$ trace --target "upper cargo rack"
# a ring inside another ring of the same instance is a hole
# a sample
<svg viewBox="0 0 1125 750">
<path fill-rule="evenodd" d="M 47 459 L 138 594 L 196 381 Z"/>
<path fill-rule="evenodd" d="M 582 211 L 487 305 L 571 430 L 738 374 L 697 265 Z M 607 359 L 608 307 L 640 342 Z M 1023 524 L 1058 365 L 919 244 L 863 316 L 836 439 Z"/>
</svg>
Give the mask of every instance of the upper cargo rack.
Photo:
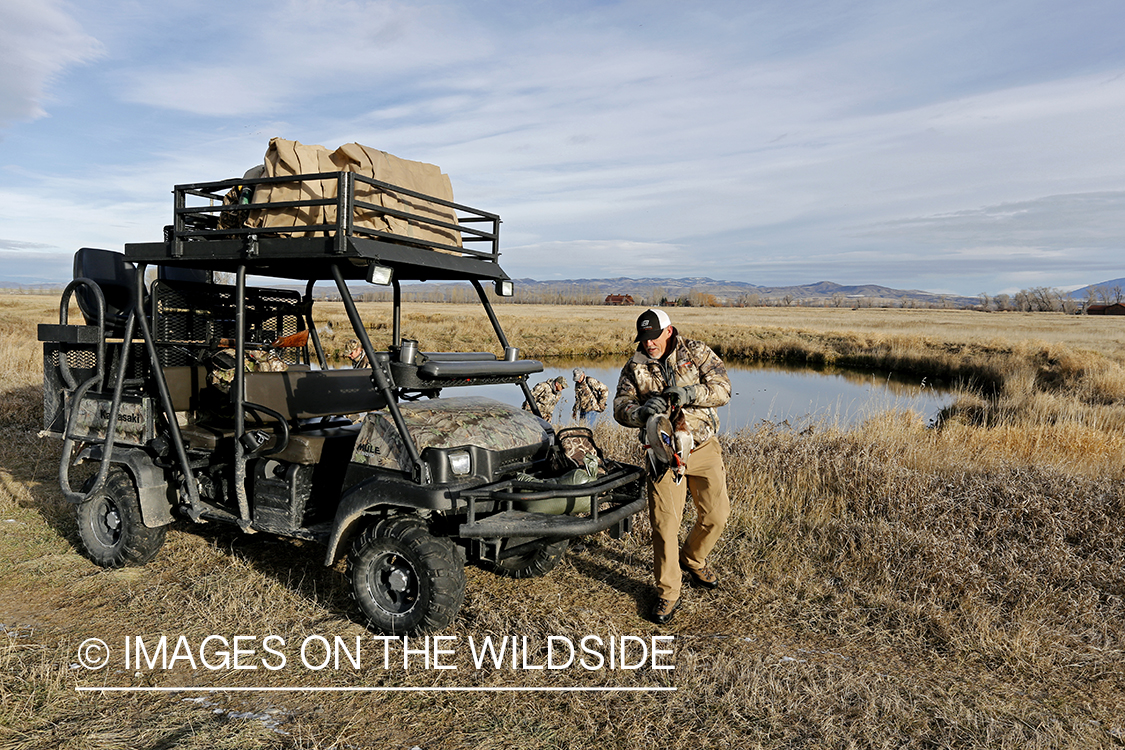
<svg viewBox="0 0 1125 750">
<path fill-rule="evenodd" d="M 174 186 L 174 223 L 164 228 L 164 242 L 126 244 L 125 255 L 132 262 L 233 271 L 239 265 L 251 266 L 254 274 L 288 278 L 331 279 L 331 266 L 346 269 L 345 278 L 362 279 L 371 262 L 394 267 L 396 279 L 477 279 L 498 281 L 510 278 L 499 268 L 499 216 L 436 196 L 384 182 L 353 171 L 335 171 L 273 177 L 239 178 Z M 354 258 L 353 264 L 339 264 L 341 258 Z"/>
</svg>

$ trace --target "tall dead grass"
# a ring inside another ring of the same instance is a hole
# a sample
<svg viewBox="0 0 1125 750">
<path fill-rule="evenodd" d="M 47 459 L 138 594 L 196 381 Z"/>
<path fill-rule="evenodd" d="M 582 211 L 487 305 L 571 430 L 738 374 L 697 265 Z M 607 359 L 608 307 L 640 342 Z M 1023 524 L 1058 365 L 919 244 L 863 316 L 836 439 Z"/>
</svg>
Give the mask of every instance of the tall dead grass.
<svg viewBox="0 0 1125 750">
<path fill-rule="evenodd" d="M 849 431 L 820 423 L 800 433 L 772 423 L 722 437 L 734 514 L 713 559 L 724 580 L 716 593 L 689 590 L 673 625 L 662 630 L 644 620 L 651 596 L 647 518 L 638 515 L 636 534 L 617 541 L 600 534 L 578 541 L 558 570 L 543 579 L 513 581 L 470 568 L 465 607 L 447 635 L 674 634 L 676 671 L 668 673 L 564 675 L 580 685 L 673 684 L 673 694 L 577 694 L 207 695 L 206 705 L 177 696 L 75 696 L 72 686 L 100 679 L 110 684 L 239 686 L 261 683 L 260 674 L 139 673 L 92 675 L 70 669 L 76 644 L 92 635 L 113 642 L 130 633 L 277 633 L 289 636 L 361 633 L 338 570 L 324 569 L 317 546 L 187 524 L 174 529 L 158 559 L 144 568 L 101 573 L 77 554 L 73 520 L 53 485 L 57 445 L 33 439 L 39 425 L 37 317 L 58 315 L 44 302 L 16 310 L 0 305 L 0 346 L 12 346 L 12 375 L 0 391 L 0 518 L 7 522 L 0 543 L 0 673 L 0 747 L 334 747 L 353 746 L 559 748 L 607 744 L 617 747 L 881 747 L 1094 748 L 1125 742 L 1125 439 L 1121 411 L 1125 395 L 1119 355 L 1019 333 L 968 342 L 929 333 L 799 329 L 776 331 L 689 319 L 691 332 L 727 352 L 812 361 L 877 360 L 962 374 L 965 392 L 937 430 L 904 413 L 879 414 Z M 503 321 L 512 341 L 533 356 L 581 352 L 585 331 L 603 352 L 627 353 L 633 310 L 605 319 L 583 307 L 580 327 L 567 309 Z M 310 672 L 281 676 L 308 686 L 371 685 L 544 686 L 560 683 L 540 672 L 479 672 L 466 667 L 456 672 Z M 491 349 L 489 328 L 434 306 L 403 325 L 426 349 Z M 596 437 L 611 456 L 640 461 L 634 432 L 602 422 Z M 341 315 L 325 342 L 342 349 Z M 376 320 L 378 334 L 389 335 L 389 320 Z"/>
</svg>

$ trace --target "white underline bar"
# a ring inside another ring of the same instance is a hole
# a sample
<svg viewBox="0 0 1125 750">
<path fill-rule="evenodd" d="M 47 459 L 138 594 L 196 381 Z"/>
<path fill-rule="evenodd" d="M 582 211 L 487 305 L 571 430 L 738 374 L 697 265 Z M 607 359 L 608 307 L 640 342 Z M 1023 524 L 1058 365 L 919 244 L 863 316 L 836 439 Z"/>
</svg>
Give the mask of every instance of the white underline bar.
<svg viewBox="0 0 1125 750">
<path fill-rule="evenodd" d="M 327 692 L 674 692 L 679 689 L 675 687 L 426 687 L 252 687 L 95 687 L 78 686 L 74 689 L 78 692 Z"/>
</svg>

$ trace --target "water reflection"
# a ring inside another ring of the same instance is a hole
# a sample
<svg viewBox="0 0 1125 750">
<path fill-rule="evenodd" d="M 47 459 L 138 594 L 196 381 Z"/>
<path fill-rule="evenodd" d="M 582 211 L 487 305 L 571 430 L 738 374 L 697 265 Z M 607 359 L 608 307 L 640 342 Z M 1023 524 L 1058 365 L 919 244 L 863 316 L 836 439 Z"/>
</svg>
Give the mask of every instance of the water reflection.
<svg viewBox="0 0 1125 750">
<path fill-rule="evenodd" d="M 844 427 L 854 426 L 874 414 L 891 409 L 914 411 L 930 421 L 954 399 L 950 390 L 923 377 L 897 375 L 893 373 L 839 368 L 816 369 L 772 364 L 726 364 L 732 385 L 732 402 L 718 410 L 722 429 L 731 432 L 767 421 L 787 424 L 799 429 L 811 423 L 823 423 Z M 611 402 L 624 359 L 620 362 L 604 360 L 544 360 L 545 372 L 531 377 L 531 385 L 562 375 L 569 381 L 553 417 L 557 424 L 569 422 L 574 404 L 572 370 L 577 367 L 608 386 Z M 442 395 L 485 395 L 515 405 L 522 404 L 522 392 L 515 386 L 489 386 L 446 390 Z M 599 419 L 612 419 L 612 404 Z"/>
</svg>

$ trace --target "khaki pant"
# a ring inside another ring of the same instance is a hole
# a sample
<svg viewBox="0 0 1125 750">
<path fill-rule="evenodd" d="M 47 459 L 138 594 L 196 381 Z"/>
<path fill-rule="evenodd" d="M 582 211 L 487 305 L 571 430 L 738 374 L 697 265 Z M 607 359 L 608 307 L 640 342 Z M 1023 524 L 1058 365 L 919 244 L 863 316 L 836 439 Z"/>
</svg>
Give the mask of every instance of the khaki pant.
<svg viewBox="0 0 1125 750">
<path fill-rule="evenodd" d="M 653 532 L 654 569 L 659 598 L 674 601 L 679 600 L 681 589 L 681 563 L 694 570 L 703 568 L 729 518 L 730 508 L 726 484 L 726 471 L 718 438 L 713 437 L 696 448 L 687 458 L 685 479 L 676 485 L 671 471 L 666 472 L 661 482 L 648 482 L 650 519 Z M 696 520 L 682 547 L 679 543 L 679 533 L 689 488 L 696 511 Z"/>
</svg>

